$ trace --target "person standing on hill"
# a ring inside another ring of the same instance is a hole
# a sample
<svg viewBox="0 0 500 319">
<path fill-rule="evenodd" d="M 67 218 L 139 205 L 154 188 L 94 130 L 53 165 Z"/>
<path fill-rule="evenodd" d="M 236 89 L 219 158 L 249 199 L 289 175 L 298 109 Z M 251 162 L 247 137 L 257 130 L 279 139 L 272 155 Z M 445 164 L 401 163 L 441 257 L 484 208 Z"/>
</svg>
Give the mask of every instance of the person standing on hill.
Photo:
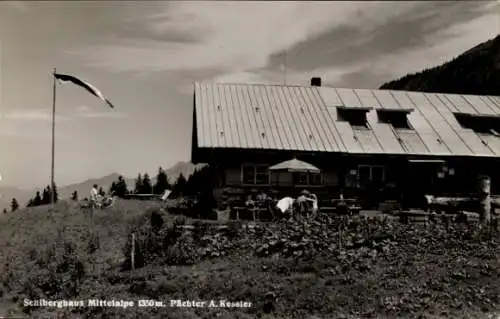
<svg viewBox="0 0 500 319">
<path fill-rule="evenodd" d="M 98 196 L 99 198 L 98 185 L 96 184 L 94 184 L 93 187 L 90 192 L 90 200 L 92 207 L 97 207 L 98 205 Z"/>
</svg>

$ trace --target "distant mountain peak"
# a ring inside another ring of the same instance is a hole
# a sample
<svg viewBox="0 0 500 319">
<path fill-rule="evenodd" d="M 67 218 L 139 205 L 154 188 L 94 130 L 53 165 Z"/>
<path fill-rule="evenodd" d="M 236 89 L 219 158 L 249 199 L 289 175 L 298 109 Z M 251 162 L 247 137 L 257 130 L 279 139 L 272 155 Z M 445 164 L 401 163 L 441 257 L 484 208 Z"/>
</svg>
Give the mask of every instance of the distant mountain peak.
<svg viewBox="0 0 500 319">
<path fill-rule="evenodd" d="M 500 34 L 494 38 L 479 44 L 461 54 L 450 61 L 436 67 L 431 68 L 415 73 L 404 76 L 399 79 L 383 84 L 379 89 L 415 91 L 434 93 L 465 94 L 482 95 L 491 95 L 500 96 Z"/>
<path fill-rule="evenodd" d="M 117 172 L 114 172 L 101 177 L 90 178 L 82 182 L 59 187 L 59 197 L 62 199 L 68 199 L 74 191 L 77 191 L 80 197 L 83 198 L 88 196 L 93 185 L 96 184 L 100 187 L 102 187 L 107 191 L 113 182 L 117 181 L 120 175 L 124 178 L 128 187 L 133 189 L 135 184 L 135 180 Z M 19 203 L 23 206 L 27 203 L 27 201 L 35 195 L 36 189 L 30 190 L 23 190 L 12 187 L 0 187 L 0 209 L 6 208 L 10 205 L 10 201 L 14 198 L 18 199 Z M 170 183 L 175 183 L 180 174 L 184 175 L 184 177 L 189 178 L 195 170 L 199 169 L 205 166 L 205 164 L 193 164 L 187 161 L 179 161 L 169 168 L 164 168 Z M 156 177 L 157 171 L 152 172 L 147 172 L 150 176 L 152 184 L 156 182 Z"/>
</svg>

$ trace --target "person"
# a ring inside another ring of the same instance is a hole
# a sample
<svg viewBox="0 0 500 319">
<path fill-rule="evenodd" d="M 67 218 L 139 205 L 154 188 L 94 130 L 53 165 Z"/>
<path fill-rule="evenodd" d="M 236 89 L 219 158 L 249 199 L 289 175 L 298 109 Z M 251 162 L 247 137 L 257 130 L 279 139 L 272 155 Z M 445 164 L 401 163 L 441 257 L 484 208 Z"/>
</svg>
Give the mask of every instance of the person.
<svg viewBox="0 0 500 319">
<path fill-rule="evenodd" d="M 94 184 L 93 187 L 90 192 L 90 203 L 93 207 L 97 207 L 98 206 L 99 196 L 98 185 L 96 184 Z"/>
<path fill-rule="evenodd" d="M 297 199 L 296 203 L 297 209 L 301 217 L 304 216 L 310 216 L 308 215 L 314 216 L 318 209 L 318 207 L 317 198 L 315 194 L 311 194 L 308 190 L 303 190 L 300 195 Z"/>
<path fill-rule="evenodd" d="M 281 199 L 280 199 L 276 205 L 276 208 L 278 212 L 279 212 L 281 216 L 286 215 L 291 215 L 291 214 L 293 211 L 293 207 L 295 203 L 295 200 L 291 197 L 285 197 Z"/>
<path fill-rule="evenodd" d="M 255 202 L 252 197 L 252 195 L 248 195 L 246 200 L 245 205 L 250 208 L 254 208 L 255 206 Z"/>
<path fill-rule="evenodd" d="M 311 218 L 313 218 L 313 220 L 316 216 L 318 211 L 318 200 L 316 194 L 311 194 L 310 196 L 312 203 L 312 211 Z"/>
<path fill-rule="evenodd" d="M 258 202 L 259 201 L 266 201 L 268 199 L 268 195 L 263 191 L 262 191 L 256 196 Z"/>
</svg>

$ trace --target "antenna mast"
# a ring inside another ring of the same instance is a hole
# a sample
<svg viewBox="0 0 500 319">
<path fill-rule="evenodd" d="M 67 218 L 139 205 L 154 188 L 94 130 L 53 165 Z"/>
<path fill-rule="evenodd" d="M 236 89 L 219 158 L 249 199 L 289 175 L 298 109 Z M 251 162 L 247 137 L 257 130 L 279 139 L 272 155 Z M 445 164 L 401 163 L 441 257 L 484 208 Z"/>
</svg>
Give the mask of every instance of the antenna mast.
<svg viewBox="0 0 500 319">
<path fill-rule="evenodd" d="M 286 49 L 283 54 L 284 62 L 284 83 L 286 86 L 287 82 L 287 61 L 286 57 L 287 57 Z"/>
</svg>

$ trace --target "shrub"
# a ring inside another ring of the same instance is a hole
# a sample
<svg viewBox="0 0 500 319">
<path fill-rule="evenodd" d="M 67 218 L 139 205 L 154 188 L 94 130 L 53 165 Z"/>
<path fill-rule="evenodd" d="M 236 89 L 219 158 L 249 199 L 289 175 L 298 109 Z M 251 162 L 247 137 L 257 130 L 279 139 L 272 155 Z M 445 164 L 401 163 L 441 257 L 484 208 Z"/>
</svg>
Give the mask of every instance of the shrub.
<svg viewBox="0 0 500 319">
<path fill-rule="evenodd" d="M 227 229 L 227 235 L 229 239 L 234 239 L 238 237 L 240 233 L 240 231 L 242 227 L 242 223 L 239 221 L 230 221 L 226 223 Z"/>
<path fill-rule="evenodd" d="M 164 223 L 164 221 L 162 217 L 160 212 L 156 211 L 153 211 L 151 214 L 150 221 L 152 229 L 156 232 L 157 232 L 163 227 Z"/>
<path fill-rule="evenodd" d="M 24 293 L 37 298 L 43 294 L 50 297 L 67 298 L 71 298 L 78 295 L 81 283 L 86 273 L 84 265 L 77 253 L 75 245 L 71 242 L 63 242 L 62 244 L 56 243 L 42 250 L 37 254 L 31 252 L 30 257 L 35 260 L 35 264 L 39 266 L 38 270 L 30 273 L 27 280 L 24 284 Z"/>
<path fill-rule="evenodd" d="M 176 218 L 174 220 L 174 226 L 182 226 L 186 224 L 186 217 L 184 216 L 176 216 Z"/>
<path fill-rule="evenodd" d="M 91 254 L 97 251 L 100 247 L 100 240 L 98 234 L 92 234 L 88 241 L 87 252 Z"/>
<path fill-rule="evenodd" d="M 193 238 L 186 236 L 179 239 L 174 245 L 166 248 L 166 256 L 165 260 L 166 264 L 171 265 L 192 265 L 199 261 L 200 257 L 193 243 Z"/>
</svg>

